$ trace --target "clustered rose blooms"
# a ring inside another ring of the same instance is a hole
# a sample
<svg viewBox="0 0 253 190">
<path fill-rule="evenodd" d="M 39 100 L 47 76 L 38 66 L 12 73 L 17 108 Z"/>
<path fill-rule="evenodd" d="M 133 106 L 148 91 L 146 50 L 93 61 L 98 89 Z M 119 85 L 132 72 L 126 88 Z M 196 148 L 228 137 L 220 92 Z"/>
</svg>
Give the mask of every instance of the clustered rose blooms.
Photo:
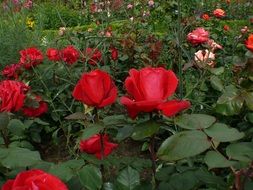
<svg viewBox="0 0 253 190">
<path fill-rule="evenodd" d="M 77 50 L 72 46 L 71 45 L 61 50 L 61 52 L 62 60 L 68 64 L 71 65 L 78 61 L 79 55 L 80 57 L 78 50 Z"/>
<path fill-rule="evenodd" d="M 225 16 L 225 11 L 221 9 L 216 9 L 213 11 L 213 15 L 218 18 L 221 18 Z"/>
<path fill-rule="evenodd" d="M 101 141 L 100 140 L 102 137 L 104 145 L 104 149 L 103 156 L 108 156 L 116 147 L 117 149 L 118 144 L 113 143 L 109 142 L 109 138 L 107 134 L 101 135 L 102 134 L 97 134 L 93 136 L 86 140 L 81 140 L 80 145 L 80 149 L 82 152 L 86 152 L 86 153 L 95 155 L 98 159 L 102 159 Z"/>
<path fill-rule="evenodd" d="M 207 31 L 203 28 L 198 28 L 194 30 L 187 35 L 187 39 L 189 43 L 190 42 L 193 45 L 197 45 L 207 42 L 209 39 L 209 32 Z"/>
<path fill-rule="evenodd" d="M 248 38 L 245 42 L 245 44 L 246 48 L 252 52 L 253 52 L 253 34 L 250 34 Z"/>
<path fill-rule="evenodd" d="M 97 69 L 92 71 L 88 73 L 84 73 L 81 78 L 76 85 L 72 93 L 73 97 L 76 99 L 89 106 L 93 106 L 97 108 L 102 108 L 115 102 L 115 101 L 117 97 L 117 89 L 114 83 L 109 74 L 103 71 Z"/>
<path fill-rule="evenodd" d="M 19 64 L 10 64 L 12 65 L 8 65 L 2 70 L 1 74 L 7 78 L 10 79 L 12 78 L 17 79 L 18 77 L 18 75 L 20 71 L 21 65 Z"/>
<path fill-rule="evenodd" d="M 25 94 L 29 87 L 23 83 L 21 82 L 9 80 L 5 80 L 0 82 L 0 112 L 5 112 L 19 111 L 23 106 L 26 95 Z"/>
<path fill-rule="evenodd" d="M 48 50 L 47 48 L 47 53 L 46 53 L 49 60 L 52 61 L 60 61 L 61 60 L 60 51 L 57 49 L 53 48 L 49 48 Z"/>
<path fill-rule="evenodd" d="M 35 99 L 35 100 L 38 104 L 38 107 L 31 107 L 25 106 L 22 111 L 25 116 L 32 117 L 38 117 L 47 112 L 48 110 L 48 106 L 46 102 L 42 100 L 40 96 L 36 96 Z"/>
<path fill-rule="evenodd" d="M 170 70 L 167 70 L 163 68 L 154 68 L 148 67 L 140 70 L 132 69 L 129 72 L 130 76 L 125 80 L 125 87 L 128 93 L 128 96 L 121 97 L 120 102 L 127 108 L 129 116 L 133 119 L 141 112 L 150 112 L 159 110 L 166 116 L 170 117 L 175 115 L 179 112 L 190 107 L 190 103 L 188 101 L 172 100 L 167 99 L 174 94 L 178 84 L 178 80 L 174 72 Z"/>
<path fill-rule="evenodd" d="M 31 170 L 25 171 L 19 173 L 16 177 L 16 178 L 12 180 L 8 180 L 1 188 L 1 190 L 68 190 L 67 186 L 59 179 L 56 177 L 52 175 L 41 170 L 35 169 Z"/>
<path fill-rule="evenodd" d="M 30 47 L 32 48 L 29 48 L 22 50 L 19 52 L 21 56 L 20 59 L 19 63 L 26 69 L 29 69 L 36 66 L 37 65 L 42 63 L 43 59 L 43 55 L 41 51 L 34 47 Z"/>
<path fill-rule="evenodd" d="M 85 52 L 84 53 L 86 60 L 91 65 L 97 65 L 100 61 L 101 63 L 102 57 L 102 53 L 96 48 L 86 48 Z"/>
</svg>

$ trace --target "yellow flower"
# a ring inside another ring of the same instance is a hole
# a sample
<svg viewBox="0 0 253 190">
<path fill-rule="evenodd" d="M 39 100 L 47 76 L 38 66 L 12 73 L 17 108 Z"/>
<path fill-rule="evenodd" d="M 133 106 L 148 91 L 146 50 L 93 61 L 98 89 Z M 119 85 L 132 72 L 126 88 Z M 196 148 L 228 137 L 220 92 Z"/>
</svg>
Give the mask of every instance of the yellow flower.
<svg viewBox="0 0 253 190">
<path fill-rule="evenodd" d="M 26 24 L 29 29 L 33 29 L 35 25 L 35 21 L 31 18 L 28 17 L 26 20 Z"/>
</svg>

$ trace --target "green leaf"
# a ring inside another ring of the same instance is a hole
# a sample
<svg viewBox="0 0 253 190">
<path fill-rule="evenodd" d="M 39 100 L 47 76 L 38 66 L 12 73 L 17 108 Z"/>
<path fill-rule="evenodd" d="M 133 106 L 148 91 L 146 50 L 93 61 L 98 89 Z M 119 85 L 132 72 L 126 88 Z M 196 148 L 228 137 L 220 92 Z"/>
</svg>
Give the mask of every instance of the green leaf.
<svg viewBox="0 0 253 190">
<path fill-rule="evenodd" d="M 210 79 L 210 81 L 212 88 L 218 91 L 222 91 L 224 87 L 222 81 L 216 76 L 212 76 Z"/>
<path fill-rule="evenodd" d="M 204 129 L 209 127 L 216 121 L 215 117 L 209 115 L 201 114 L 185 114 L 181 116 L 175 118 L 175 124 L 182 128 L 187 129 Z"/>
<path fill-rule="evenodd" d="M 124 169 L 124 170 L 120 172 L 118 177 L 117 178 L 117 184 L 120 188 L 118 189 L 123 190 L 132 190 L 140 184 L 140 177 L 138 171 L 134 169 L 129 166 L 128 167 Z"/>
<path fill-rule="evenodd" d="M 83 160 L 71 160 L 55 165 L 54 165 L 50 168 L 49 173 L 53 174 L 53 175 L 57 176 L 64 181 L 69 181 L 72 177 L 76 175 L 77 171 L 81 169 L 81 167 L 85 164 Z"/>
<path fill-rule="evenodd" d="M 81 169 L 78 173 L 79 177 L 79 179 L 82 185 L 89 190 L 100 190 L 102 187 L 102 176 L 100 170 L 96 167 L 91 165 L 87 165 Z"/>
<path fill-rule="evenodd" d="M 93 124 L 91 125 L 90 125 L 82 131 L 82 135 L 81 138 L 83 140 L 87 139 L 96 134 L 97 134 L 105 128 L 101 125 L 99 124 Z"/>
<path fill-rule="evenodd" d="M 235 164 L 236 164 L 236 162 L 227 160 L 223 155 L 215 151 L 209 151 L 205 156 L 204 160 L 206 164 L 207 164 L 209 169 L 216 168 L 224 168 L 232 166 Z"/>
<path fill-rule="evenodd" d="M 231 159 L 240 161 L 245 162 L 251 162 L 253 159 L 253 142 L 239 142 L 241 143 L 231 144 L 228 147 L 227 145 L 226 152 L 227 156 Z"/>
<path fill-rule="evenodd" d="M 107 126 L 118 125 L 126 123 L 126 116 L 124 115 L 114 115 L 112 116 L 108 116 L 103 119 L 103 123 Z"/>
<path fill-rule="evenodd" d="M 215 111 L 223 115 L 230 116 L 239 114 L 243 105 L 244 101 L 243 96 L 242 98 L 240 92 L 235 86 L 231 85 L 226 87 L 223 95 L 219 98 L 215 107 Z"/>
<path fill-rule="evenodd" d="M 224 67 L 220 67 L 218 68 L 211 68 L 210 71 L 211 73 L 216 75 L 220 75 L 225 72 L 223 71 L 225 70 Z"/>
<path fill-rule="evenodd" d="M 103 189 L 104 190 L 114 190 L 114 185 L 112 183 L 108 182 L 106 182 L 105 184 L 104 182 Z"/>
<path fill-rule="evenodd" d="M 163 142 L 158 151 L 158 155 L 162 160 L 169 161 L 174 161 L 193 156 L 197 155 L 207 150 L 211 145 L 207 137 L 203 132 L 196 130 L 192 131 L 186 131 L 180 132 L 168 138 Z"/>
<path fill-rule="evenodd" d="M 246 104 L 248 108 L 252 111 L 253 111 L 253 92 L 245 92 L 247 93 L 243 93 L 243 96 Z"/>
<path fill-rule="evenodd" d="M 151 121 L 146 121 L 148 122 L 144 122 L 136 125 L 133 130 L 132 138 L 135 140 L 141 140 L 147 137 L 150 137 L 159 131 L 160 126 L 159 123 L 158 123 Z"/>
<path fill-rule="evenodd" d="M 247 116 L 247 120 L 251 123 L 253 124 L 253 113 L 248 113 Z"/>
<path fill-rule="evenodd" d="M 8 113 L 6 112 L 0 112 L 0 130 L 6 129 L 9 123 L 10 118 L 9 117 Z"/>
<path fill-rule="evenodd" d="M 133 128 L 134 130 L 133 126 L 129 125 L 127 125 L 123 127 L 118 129 L 118 134 L 117 132 L 116 139 L 119 141 L 121 141 L 131 136 L 133 132 Z"/>
<path fill-rule="evenodd" d="M 12 169 L 20 167 L 26 167 L 31 166 L 41 161 L 40 155 L 38 151 L 32 151 L 28 149 L 16 147 L 13 147 L 9 148 L 0 148 L 0 152 L 1 158 L 0 156 L 0 161 L 3 166 L 7 168 Z"/>
<path fill-rule="evenodd" d="M 9 131 L 13 134 L 19 136 L 25 135 L 24 134 L 25 131 L 28 127 L 23 124 L 20 120 L 16 119 L 13 119 L 9 122 L 8 127 Z"/>
<path fill-rule="evenodd" d="M 214 125 L 207 129 L 205 129 L 205 133 L 210 137 L 212 137 L 214 141 L 222 142 L 226 142 L 235 141 L 240 139 L 244 137 L 244 133 L 243 132 L 239 132 L 237 129 L 233 128 L 230 127 L 225 124 L 219 123 L 215 123 Z"/>
<path fill-rule="evenodd" d="M 76 112 L 76 113 L 71 114 L 65 117 L 65 119 L 70 120 L 86 120 L 86 117 L 84 113 L 80 112 Z"/>
</svg>

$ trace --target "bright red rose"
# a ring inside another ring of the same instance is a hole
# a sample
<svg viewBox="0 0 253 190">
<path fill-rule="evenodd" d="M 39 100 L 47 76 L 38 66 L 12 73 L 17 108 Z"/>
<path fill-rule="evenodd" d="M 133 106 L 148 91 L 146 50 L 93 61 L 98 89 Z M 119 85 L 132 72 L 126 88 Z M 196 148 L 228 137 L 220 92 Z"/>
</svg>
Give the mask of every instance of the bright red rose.
<svg viewBox="0 0 253 190">
<path fill-rule="evenodd" d="M 92 65 L 97 65 L 100 61 L 101 63 L 102 57 L 102 53 L 96 48 L 86 48 L 85 52 L 84 53 L 86 60 L 88 60 L 88 63 Z"/>
<path fill-rule="evenodd" d="M 5 111 L 9 112 L 13 111 L 17 111 L 21 109 L 24 103 L 25 95 L 26 91 L 28 90 L 28 86 L 21 82 L 9 80 L 5 80 L 0 82 L 0 112 L 4 112 Z"/>
<path fill-rule="evenodd" d="M 52 61 L 60 61 L 61 59 L 60 55 L 60 51 L 57 49 L 53 48 L 49 48 L 47 51 L 47 53 L 46 53 L 49 60 Z"/>
<path fill-rule="evenodd" d="M 216 9 L 213 11 L 213 15 L 218 18 L 221 18 L 225 16 L 225 11 L 221 9 Z"/>
<path fill-rule="evenodd" d="M 115 102 L 115 101 L 117 97 L 117 89 L 114 83 L 109 74 L 103 71 L 99 70 L 95 70 L 88 73 L 84 73 L 81 78 L 76 85 L 72 94 L 74 98 L 89 106 L 93 106 L 98 108 L 102 108 Z"/>
<path fill-rule="evenodd" d="M 111 59 L 114 61 L 118 60 L 118 51 L 115 47 L 111 47 L 110 49 L 111 55 Z"/>
<path fill-rule="evenodd" d="M 39 102 L 38 103 L 38 107 L 24 107 L 22 111 L 25 116 L 32 117 L 38 117 L 47 112 L 48 110 L 48 106 L 46 102 L 42 100 L 40 96 L 36 96 L 35 99 L 35 101 Z"/>
<path fill-rule="evenodd" d="M 43 56 L 41 51 L 36 48 L 32 47 L 30 48 L 29 48 L 22 50 L 19 52 L 21 56 L 20 59 L 20 64 L 26 69 L 30 69 L 31 67 L 35 67 L 36 65 L 41 64 L 43 60 Z"/>
<path fill-rule="evenodd" d="M 248 38 L 245 42 L 245 44 L 246 48 L 250 50 L 252 53 L 253 51 L 253 34 L 250 34 Z"/>
<path fill-rule="evenodd" d="M 150 112 L 154 111 L 159 110 L 166 116 L 173 116 L 179 112 L 190 107 L 190 103 L 188 101 L 166 100 L 173 95 L 177 87 L 178 81 L 176 76 L 173 71 L 162 68 L 152 68 L 148 67 L 142 69 L 139 71 L 135 69 L 131 69 L 129 72 L 130 76 L 125 80 L 125 86 L 129 96 L 125 96 L 121 98 L 120 102 L 127 108 L 129 116 L 133 119 L 137 116 L 139 112 Z"/>
<path fill-rule="evenodd" d="M 7 65 L 2 71 L 2 75 L 8 78 L 12 78 L 17 79 L 18 77 L 18 76 L 20 69 L 21 65 L 19 64 L 10 64 L 12 65 Z"/>
<path fill-rule="evenodd" d="M 98 159 L 101 159 L 102 157 L 101 152 L 101 143 L 100 141 L 101 135 L 97 134 L 98 135 L 95 135 L 86 140 L 82 140 L 80 143 L 80 149 L 82 152 L 86 152 L 86 153 L 95 155 Z M 103 154 L 105 157 L 109 155 L 118 145 L 118 144 L 113 143 L 109 142 L 108 134 L 107 136 L 106 134 L 102 136 L 104 144 L 104 152 Z"/>
<path fill-rule="evenodd" d="M 19 173 L 14 180 L 8 180 L 1 188 L 1 190 L 68 190 L 67 186 L 59 179 L 56 177 L 52 175 L 41 170 L 36 169 L 32 169 L 34 170 L 24 171 Z"/>
<path fill-rule="evenodd" d="M 209 32 L 207 31 L 203 28 L 198 28 L 194 30 L 187 35 L 187 40 L 193 45 L 197 45 L 207 42 L 209 39 Z"/>
<path fill-rule="evenodd" d="M 61 54 L 63 61 L 70 65 L 73 64 L 78 61 L 79 55 L 78 49 L 77 51 L 73 46 L 67 46 L 67 47 L 61 50 Z"/>
</svg>

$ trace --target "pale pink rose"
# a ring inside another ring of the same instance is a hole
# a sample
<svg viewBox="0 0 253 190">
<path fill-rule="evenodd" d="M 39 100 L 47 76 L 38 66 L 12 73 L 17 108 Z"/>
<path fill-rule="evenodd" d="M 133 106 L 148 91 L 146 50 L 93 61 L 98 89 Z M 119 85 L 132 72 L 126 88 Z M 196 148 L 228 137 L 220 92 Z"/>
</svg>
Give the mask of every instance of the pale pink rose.
<svg viewBox="0 0 253 190">
<path fill-rule="evenodd" d="M 150 0 L 148 3 L 149 6 L 152 7 L 153 7 L 155 3 L 154 2 L 153 0 Z"/>
<path fill-rule="evenodd" d="M 200 50 L 197 52 L 195 54 L 194 60 L 198 63 L 205 63 L 210 66 L 213 67 L 214 67 L 215 54 L 210 51 L 206 49 L 207 50 Z"/>
<path fill-rule="evenodd" d="M 207 43 L 211 48 L 211 50 L 212 52 L 216 50 L 217 49 L 223 49 L 223 47 L 219 44 L 214 41 L 215 40 L 209 39 L 207 42 Z"/>
<path fill-rule="evenodd" d="M 249 29 L 247 28 L 249 27 L 245 26 L 241 29 L 241 33 L 243 34 L 247 33 Z"/>
<path fill-rule="evenodd" d="M 133 7 L 133 5 L 132 4 L 128 4 L 127 7 L 127 9 L 132 9 Z"/>
</svg>

